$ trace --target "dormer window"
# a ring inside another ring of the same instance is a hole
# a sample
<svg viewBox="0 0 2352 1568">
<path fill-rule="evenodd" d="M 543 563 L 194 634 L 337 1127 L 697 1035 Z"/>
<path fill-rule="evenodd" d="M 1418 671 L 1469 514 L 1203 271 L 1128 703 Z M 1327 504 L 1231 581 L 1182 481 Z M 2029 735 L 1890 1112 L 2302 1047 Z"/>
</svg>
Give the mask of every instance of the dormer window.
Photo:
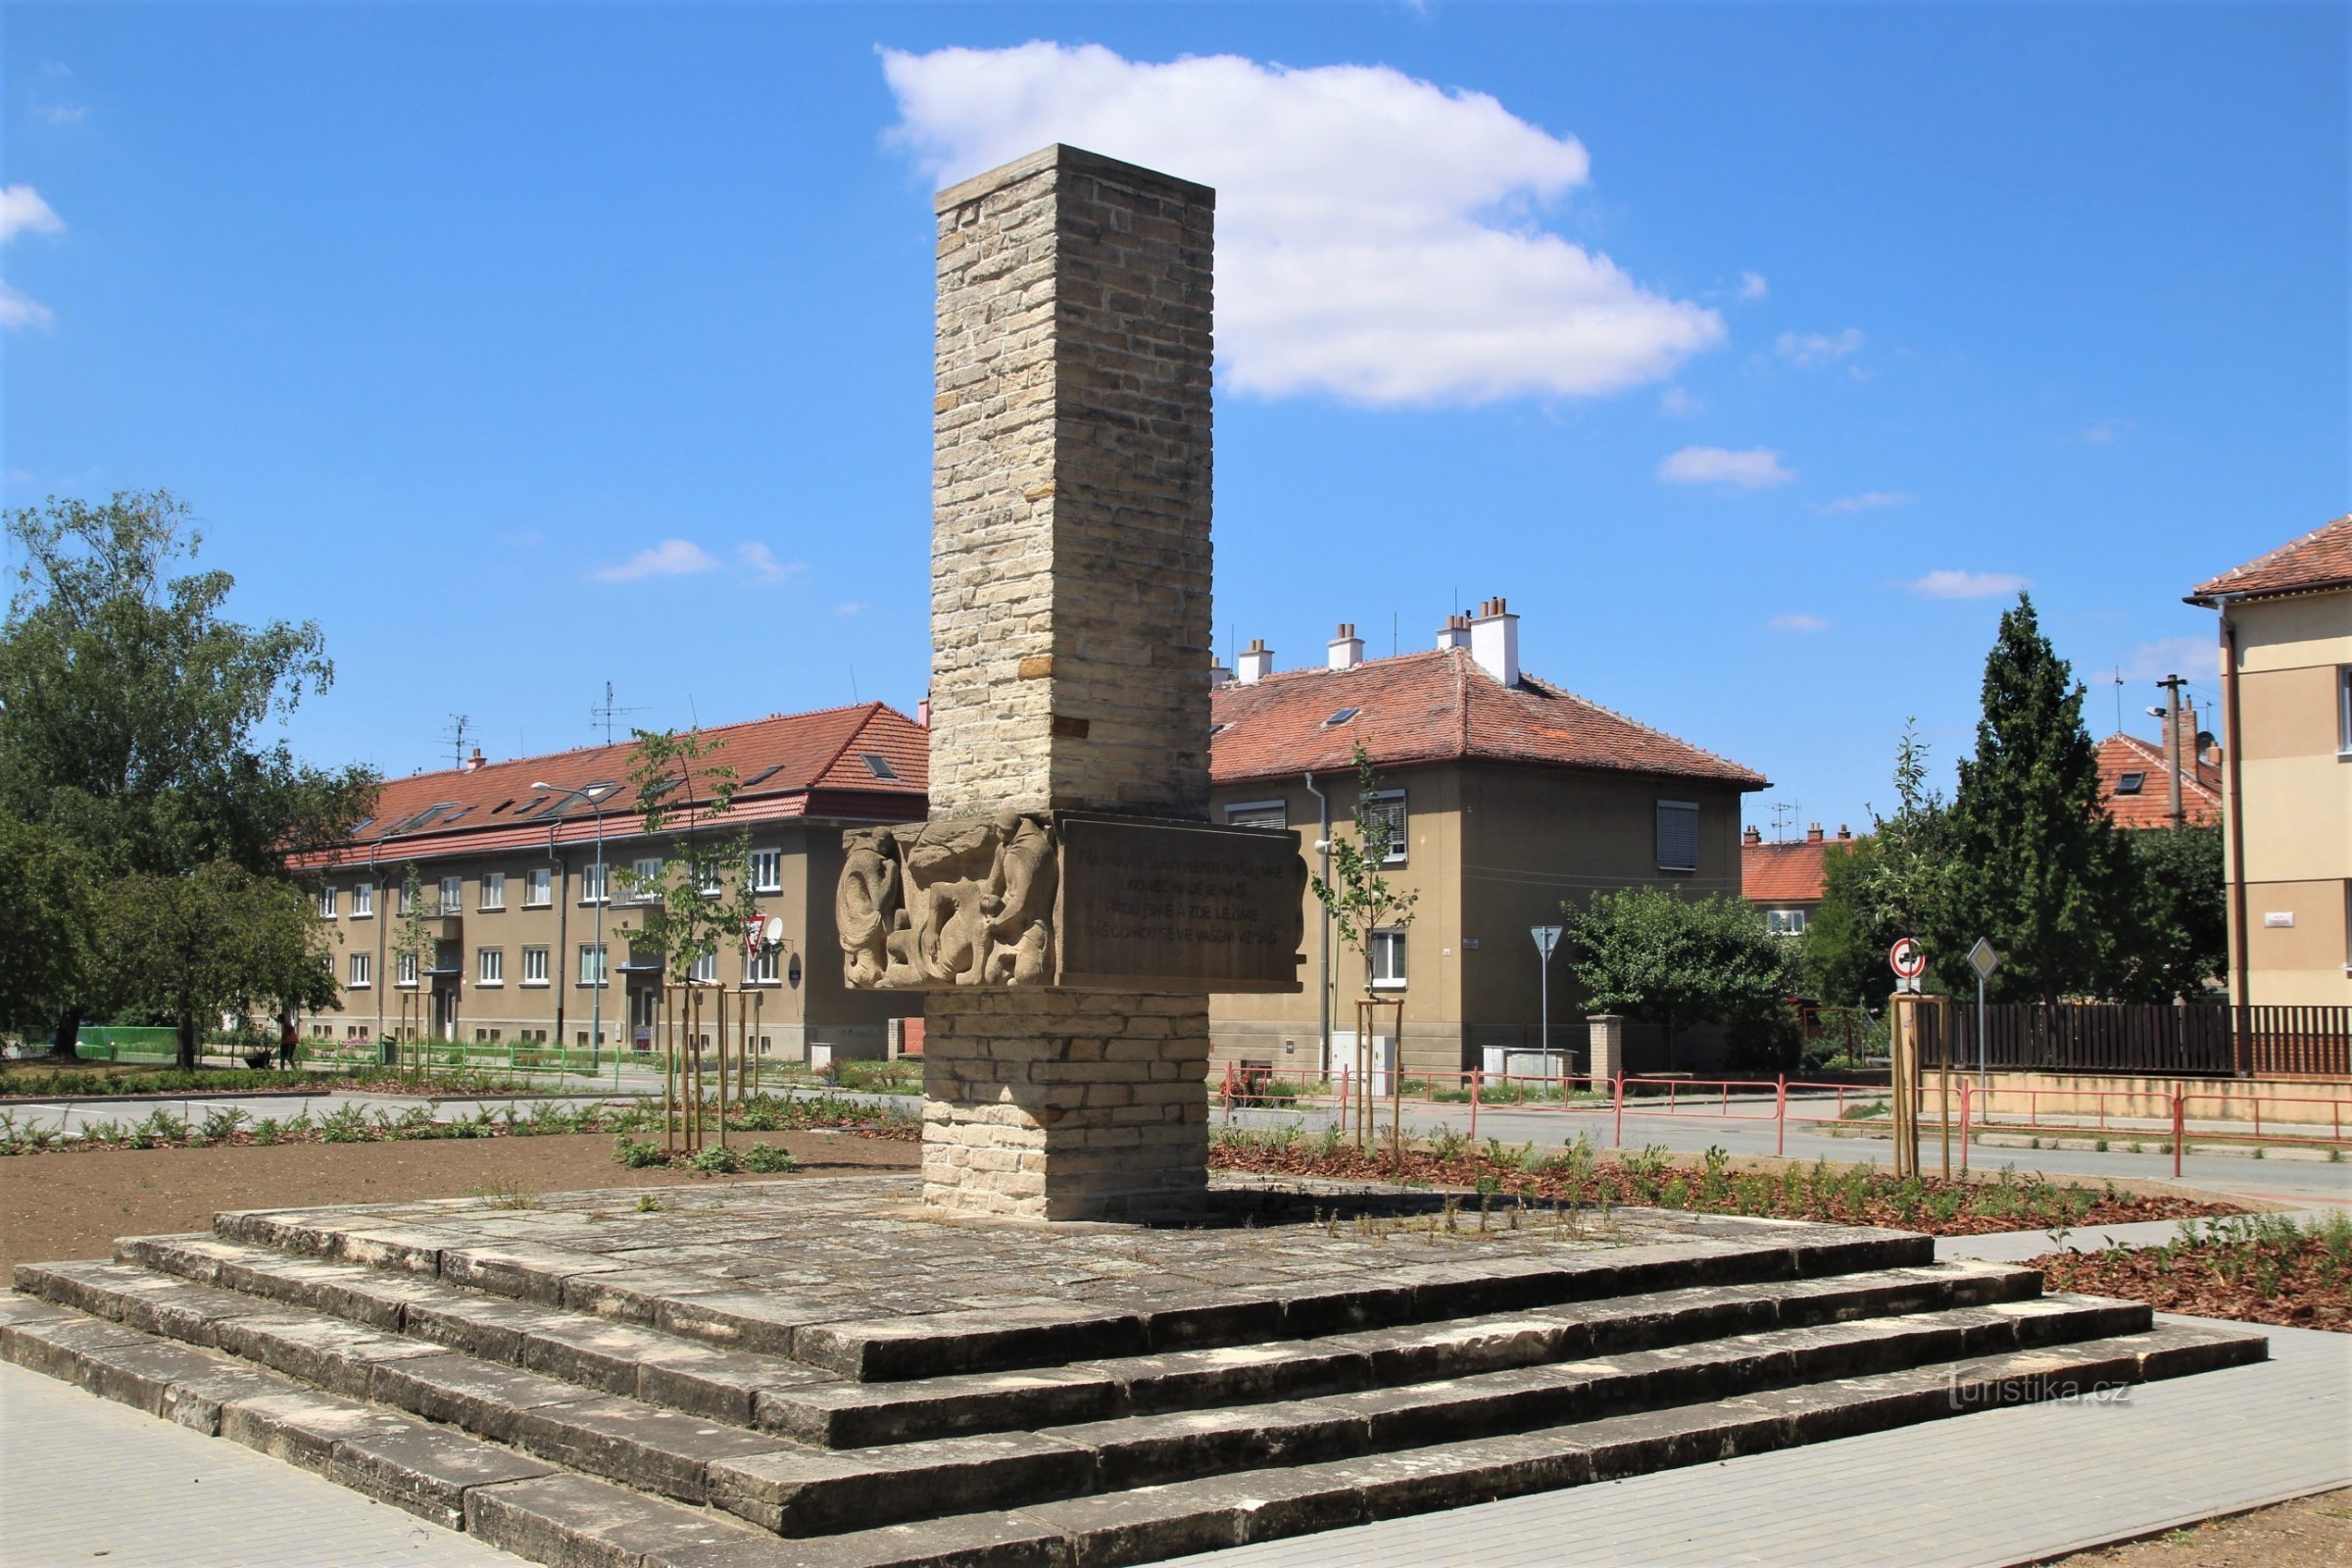
<svg viewBox="0 0 2352 1568">
<path fill-rule="evenodd" d="M 860 760 L 874 779 L 884 781 L 898 781 L 900 776 L 885 758 L 876 753 L 860 754 Z"/>
<path fill-rule="evenodd" d="M 2120 775 L 2116 788 L 2116 795 L 2136 795 L 2141 793 L 2144 784 L 2145 774 L 2141 771 L 2127 771 Z"/>
</svg>

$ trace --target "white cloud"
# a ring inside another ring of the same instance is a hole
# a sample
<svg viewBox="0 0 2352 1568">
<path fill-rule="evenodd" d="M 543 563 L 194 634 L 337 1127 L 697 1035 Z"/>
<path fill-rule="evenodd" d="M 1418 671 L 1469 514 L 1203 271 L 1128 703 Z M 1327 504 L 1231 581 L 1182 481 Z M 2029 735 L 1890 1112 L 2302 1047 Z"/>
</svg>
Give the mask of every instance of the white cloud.
<svg viewBox="0 0 2352 1568">
<path fill-rule="evenodd" d="M 802 574 L 807 570 L 805 564 L 779 562 L 765 543 L 754 541 L 739 545 L 736 552 L 738 560 L 750 574 L 751 580 L 759 582 L 776 582 L 789 580 Z"/>
<path fill-rule="evenodd" d="M 1823 505 L 1818 510 L 1824 514 L 1853 514 L 1871 510 L 1908 505 L 1916 498 L 1909 493 L 1901 492 L 1867 491 L 1855 495 L 1839 498 Z"/>
<path fill-rule="evenodd" d="M 1661 462 L 1655 474 L 1659 482 L 1677 484 L 1706 484 L 1753 489 L 1789 482 L 1797 476 L 1783 465 L 1778 452 L 1761 448 L 1735 451 L 1716 447 L 1690 446 L 1676 451 Z"/>
<path fill-rule="evenodd" d="M 612 582 L 629 581 L 654 576 L 694 574 L 716 569 L 720 563 L 698 545 L 682 539 L 670 538 L 640 552 L 622 563 L 598 568 L 589 574 L 592 580 Z"/>
<path fill-rule="evenodd" d="M 835 613 L 840 616 L 854 616 L 861 612 L 867 607 L 864 602 L 852 601 L 839 604 L 835 606 Z"/>
<path fill-rule="evenodd" d="M 87 106 L 77 105 L 47 104 L 32 106 L 32 114 L 45 123 L 55 126 L 78 125 L 85 121 L 88 113 Z"/>
<path fill-rule="evenodd" d="M 1846 358 L 1859 350 L 1866 340 L 1860 329 L 1848 326 L 1836 334 L 1782 332 L 1775 341 L 1776 351 L 1782 360 L 1798 368 L 1817 368 Z"/>
<path fill-rule="evenodd" d="M 54 315 L 47 307 L 4 282 L 0 282 L 0 328 L 47 327 L 54 323 Z"/>
<path fill-rule="evenodd" d="M 1793 612 L 1775 616 L 1767 623 L 1768 629 L 1785 632 L 1808 633 L 1826 629 L 1829 623 L 1826 619 L 1809 613 Z"/>
<path fill-rule="evenodd" d="M 1764 299 L 1768 293 L 1768 281 L 1759 273 L 1749 270 L 1741 273 L 1738 294 L 1740 300 L 1753 301 Z"/>
<path fill-rule="evenodd" d="M 1661 413 L 1674 416 L 1688 416 L 1703 412 L 1703 404 L 1685 388 L 1678 386 L 1669 386 L 1660 396 L 1659 405 Z"/>
<path fill-rule="evenodd" d="M 2098 421 L 2079 432 L 2075 439 L 2082 444 L 2101 445 L 2112 444 L 2136 426 L 2130 418 L 2110 418 Z"/>
<path fill-rule="evenodd" d="M 2015 593 L 2030 585 L 2030 579 L 2022 575 L 1993 572 L 1979 572 L 1947 568 L 1934 570 L 1905 584 L 1912 592 L 1926 597 L 1943 599 L 1965 599 L 2003 596 Z"/>
<path fill-rule="evenodd" d="M 1296 70 L 1228 55 L 1152 63 L 1129 61 L 1103 47 L 1036 41 L 1004 50 L 945 49 L 918 55 L 883 50 L 883 68 L 902 117 L 888 136 L 941 182 L 963 178 L 1059 140 L 1217 187 L 1217 344 L 1221 384 L 1266 397 L 1325 393 L 1362 404 L 1472 403 L 1507 397 L 1598 395 L 1666 376 L 1687 357 L 1721 342 L 1726 329 L 1715 311 L 1644 289 L 1614 263 L 1540 226 L 1543 210 L 1588 180 L 1589 157 L 1580 142 L 1519 120 L 1489 95 L 1442 88 L 1384 67 L 1339 66 Z"/>
<path fill-rule="evenodd" d="M 2216 675 L 2219 667 L 2219 653 L 2214 637 L 2180 636 L 2161 639 L 2138 646 L 2121 667 L 2122 678 L 2131 682 L 2151 682 L 2176 673 L 2198 679 Z M 2149 699 L 2150 704 L 2161 700 L 2161 693 Z"/>
<path fill-rule="evenodd" d="M 32 186 L 21 183 L 0 187 L 0 243 L 13 242 L 21 232 L 62 233 L 65 228 L 64 222 Z"/>
</svg>

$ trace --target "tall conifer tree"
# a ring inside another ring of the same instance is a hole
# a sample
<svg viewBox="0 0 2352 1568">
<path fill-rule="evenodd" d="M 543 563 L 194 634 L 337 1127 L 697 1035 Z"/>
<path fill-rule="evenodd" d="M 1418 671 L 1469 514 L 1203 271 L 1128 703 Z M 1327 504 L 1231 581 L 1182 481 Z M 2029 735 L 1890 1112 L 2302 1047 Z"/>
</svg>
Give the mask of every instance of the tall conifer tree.
<svg viewBox="0 0 2352 1568">
<path fill-rule="evenodd" d="M 1932 915 L 1930 950 L 1947 980 L 1968 973 L 1960 956 L 1982 935 L 2002 952 L 2004 961 L 1988 992 L 1995 999 L 2049 1002 L 2097 990 L 2113 939 L 2107 917 L 2125 892 L 2123 853 L 2099 797 L 2096 756 L 2081 712 L 2084 690 L 2042 635 L 2030 598 L 2005 612 L 1985 666 L 1976 755 L 1959 762 L 1959 786 L 1951 810 L 1947 892 Z"/>
</svg>

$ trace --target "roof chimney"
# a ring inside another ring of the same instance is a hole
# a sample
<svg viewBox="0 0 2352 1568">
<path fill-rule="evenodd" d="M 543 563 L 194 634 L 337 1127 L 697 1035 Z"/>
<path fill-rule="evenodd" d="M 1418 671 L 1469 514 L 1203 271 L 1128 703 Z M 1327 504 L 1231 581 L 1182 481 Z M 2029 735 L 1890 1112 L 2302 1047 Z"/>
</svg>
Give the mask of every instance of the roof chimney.
<svg viewBox="0 0 2352 1568">
<path fill-rule="evenodd" d="M 931 699 L 927 696 L 917 702 L 914 720 L 918 727 L 926 729 L 931 728 Z"/>
<path fill-rule="evenodd" d="M 463 765 L 465 771 L 469 773 L 479 771 L 485 764 L 485 757 L 477 745 Z"/>
<path fill-rule="evenodd" d="M 1818 844 L 1824 842 L 1824 832 L 1821 824 L 1817 822 L 1809 824 L 1805 841 L 1809 844 Z"/>
<path fill-rule="evenodd" d="M 1274 655 L 1265 645 L 1262 638 L 1253 638 L 1242 650 L 1237 659 L 1237 681 L 1242 684 L 1256 684 L 1272 673 Z"/>
<path fill-rule="evenodd" d="M 1851 842 L 1852 836 L 1848 824 L 1841 823 L 1837 836 L 1839 842 Z"/>
<path fill-rule="evenodd" d="M 1470 618 L 1455 612 L 1447 616 L 1446 622 L 1438 631 L 1436 646 L 1439 650 L 1467 649 L 1470 645 Z"/>
<path fill-rule="evenodd" d="M 1760 828 L 1751 824 L 1744 828 L 1742 838 L 1743 845 L 1752 846 L 1760 845 L 1762 841 Z"/>
<path fill-rule="evenodd" d="M 1353 668 L 1362 662 L 1364 641 L 1356 635 L 1353 623 L 1340 623 L 1335 637 L 1328 645 L 1328 667 L 1337 670 Z"/>
<path fill-rule="evenodd" d="M 1505 686 L 1516 686 L 1520 678 L 1518 629 L 1518 616 L 1507 612 L 1504 599 L 1497 597 L 1482 602 L 1478 614 L 1470 623 L 1470 645 L 1474 661 L 1491 676 Z"/>
</svg>

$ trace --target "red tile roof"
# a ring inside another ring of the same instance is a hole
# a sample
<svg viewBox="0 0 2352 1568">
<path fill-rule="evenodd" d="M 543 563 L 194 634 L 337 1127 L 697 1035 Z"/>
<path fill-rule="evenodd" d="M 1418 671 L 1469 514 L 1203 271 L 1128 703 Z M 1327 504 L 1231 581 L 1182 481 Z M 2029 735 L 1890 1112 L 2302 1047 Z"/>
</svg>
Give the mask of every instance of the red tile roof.
<svg viewBox="0 0 2352 1568">
<path fill-rule="evenodd" d="M 2100 796 L 2116 825 L 2125 828 L 2159 828 L 2171 825 L 2165 749 L 2161 744 L 2119 732 L 2097 745 Z M 2209 760 L 2191 758 L 2184 741 L 2182 763 L 2182 803 L 2185 822 L 2198 825 L 2222 820 L 2222 782 L 2220 766 Z M 2139 772 L 2142 781 L 2136 793 L 2125 794 L 2118 790 L 2125 773 Z"/>
<path fill-rule="evenodd" d="M 1530 676 L 1507 688 L 1478 666 L 1466 649 L 1443 649 L 1363 662 L 1348 670 L 1310 669 L 1272 674 L 1255 683 L 1229 682 L 1217 688 L 1212 701 L 1211 776 L 1217 785 L 1346 768 L 1358 742 L 1383 768 L 1455 760 L 1478 760 L 1722 782 L 1745 791 L 1768 787 L 1763 775 Z M 1354 710 L 1351 718 L 1330 722 L 1342 710 Z"/>
<path fill-rule="evenodd" d="M 477 768 L 443 770 L 388 780 L 379 787 L 373 816 L 353 837 L 351 848 L 326 857 L 300 857 L 300 864 L 346 862 L 366 858 L 370 851 L 400 858 L 548 843 L 551 825 L 558 843 L 594 838 L 595 816 L 572 791 L 610 782 L 619 787 L 602 799 L 608 835 L 635 831 L 638 803 L 627 782 L 634 741 L 485 763 Z M 708 729 L 703 735 L 719 746 L 705 765 L 733 767 L 739 788 L 729 822 L 827 814 L 892 821 L 921 816 L 927 785 L 928 732 L 883 703 L 763 718 Z M 863 760 L 871 754 L 891 776 L 883 777 Z M 559 793 L 533 790 L 537 780 L 557 785 Z"/>
<path fill-rule="evenodd" d="M 1741 860 L 1741 894 L 1748 902 L 1767 908 L 1818 904 L 1826 895 L 1826 853 L 1834 847 L 1851 848 L 1858 841 L 1850 837 L 1831 839 L 1743 843 Z"/>
<path fill-rule="evenodd" d="M 2272 595 L 2352 587 L 2352 514 L 2347 514 L 2265 555 L 2198 585 L 2187 602 L 2208 603 L 2220 595 Z"/>
</svg>

